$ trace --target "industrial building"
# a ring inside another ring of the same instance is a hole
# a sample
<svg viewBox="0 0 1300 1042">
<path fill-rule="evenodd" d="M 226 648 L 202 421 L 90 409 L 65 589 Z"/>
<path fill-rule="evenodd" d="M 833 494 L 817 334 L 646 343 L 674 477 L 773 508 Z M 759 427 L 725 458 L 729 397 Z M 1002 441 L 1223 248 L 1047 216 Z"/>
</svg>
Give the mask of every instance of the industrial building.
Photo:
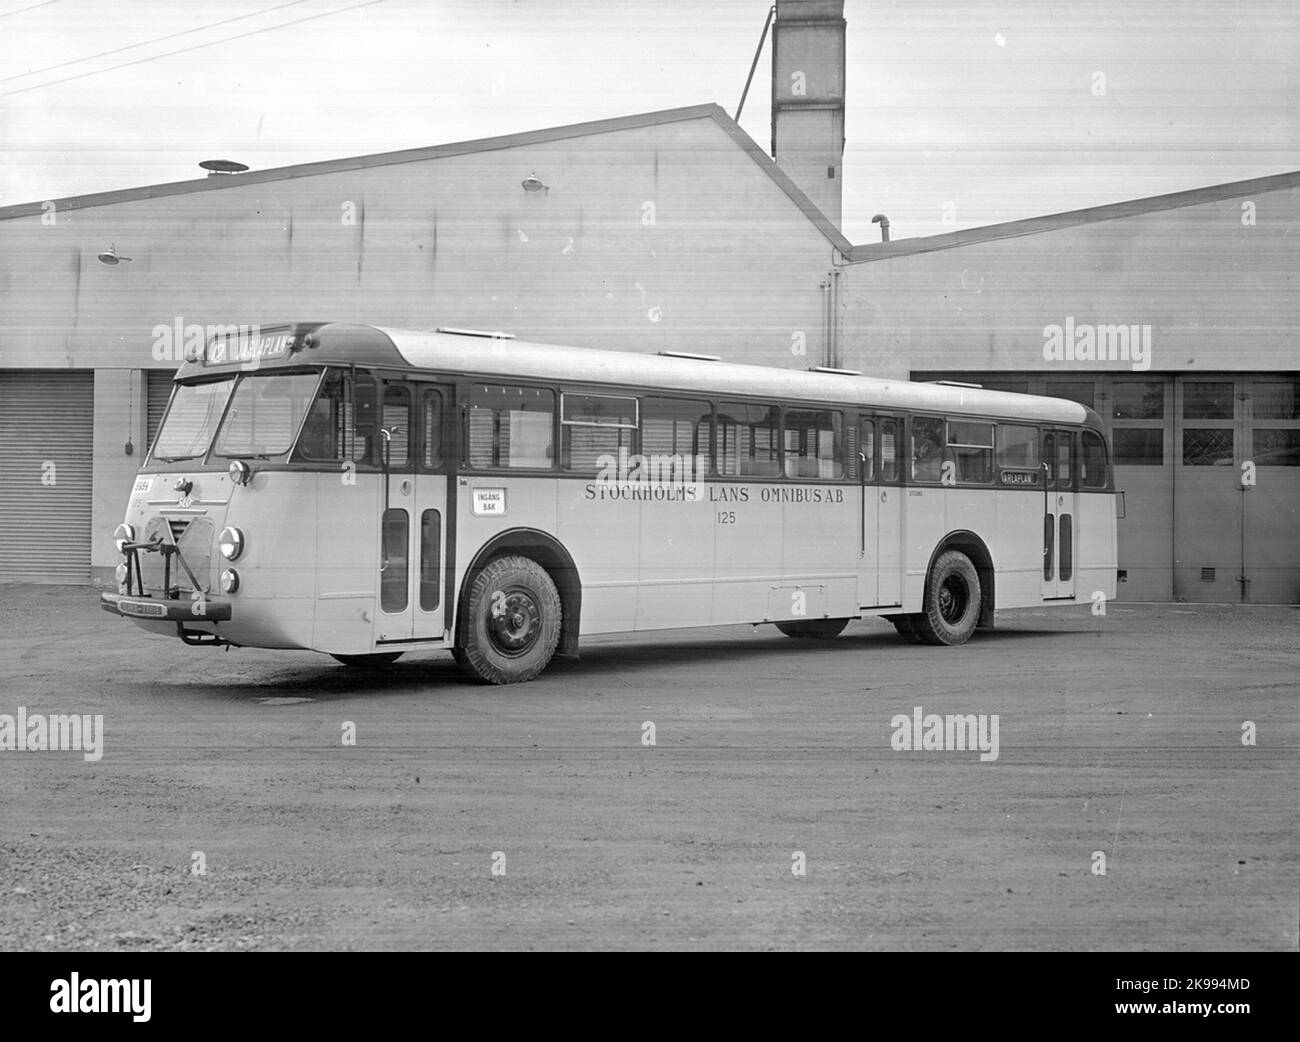
<svg viewBox="0 0 1300 1042">
<path fill-rule="evenodd" d="M 1121 597 L 1140 600 L 1300 603 L 1300 352 L 1296 273 L 1300 268 L 1300 172 L 918 239 L 853 245 L 840 233 L 846 36 L 840 0 L 781 0 L 773 29 L 771 156 L 713 103 L 481 140 L 3 207 L 0 214 L 0 576 L 9 581 L 80 583 L 109 580 L 117 558 L 110 540 L 187 339 L 217 325 L 336 319 L 415 328 L 458 326 L 509 330 L 528 340 L 625 350 L 706 352 L 734 361 L 800 368 L 825 364 L 893 377 L 955 379 L 1084 401 L 1107 418 L 1128 513 L 1120 525 Z"/>
</svg>

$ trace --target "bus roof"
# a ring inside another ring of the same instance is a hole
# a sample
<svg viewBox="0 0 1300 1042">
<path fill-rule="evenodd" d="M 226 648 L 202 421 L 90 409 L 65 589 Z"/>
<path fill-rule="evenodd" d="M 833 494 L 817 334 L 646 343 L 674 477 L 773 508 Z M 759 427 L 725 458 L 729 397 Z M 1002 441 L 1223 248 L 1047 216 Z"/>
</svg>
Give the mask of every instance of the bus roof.
<svg viewBox="0 0 1300 1042">
<path fill-rule="evenodd" d="M 640 353 L 554 345 L 480 335 L 402 329 L 344 323 L 301 323 L 260 327 L 260 343 L 287 338 L 290 346 L 260 359 L 259 367 L 349 362 L 376 367 L 409 367 L 504 382 L 522 379 L 712 396 L 788 400 L 913 412 L 960 413 L 1006 419 L 1102 427 L 1096 412 L 1070 400 L 948 385 Z M 234 355 L 214 357 L 213 341 L 208 342 L 206 358 L 186 362 L 177 373 L 178 380 L 241 367 Z"/>
<path fill-rule="evenodd" d="M 608 384 L 683 393 L 800 400 L 908 411 L 952 412 L 1084 425 L 1091 410 L 1069 400 L 938 384 L 638 353 L 551 345 L 516 340 L 382 328 L 402 356 L 413 366 L 506 380 L 512 377 L 587 384 Z"/>
</svg>

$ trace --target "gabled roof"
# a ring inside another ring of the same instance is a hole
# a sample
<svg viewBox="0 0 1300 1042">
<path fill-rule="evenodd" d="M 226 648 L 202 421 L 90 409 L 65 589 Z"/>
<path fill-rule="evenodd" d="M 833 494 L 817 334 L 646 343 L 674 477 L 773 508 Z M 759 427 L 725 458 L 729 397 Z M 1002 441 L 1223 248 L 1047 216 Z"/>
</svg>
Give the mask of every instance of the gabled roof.
<svg viewBox="0 0 1300 1042">
<path fill-rule="evenodd" d="M 1296 187 L 1300 187 L 1300 171 L 1286 173 L 1099 206 L 937 235 L 854 246 L 847 256 L 851 263 L 863 263 L 1058 230 L 1093 223 L 1136 216 Z"/>
<path fill-rule="evenodd" d="M 454 156 L 500 150 L 673 123 L 712 118 L 840 251 L 847 254 L 851 244 L 747 133 L 716 102 L 474 140 L 288 166 L 255 171 L 90 194 L 53 200 L 58 210 L 72 210 L 207 191 L 219 191 L 235 187 L 400 164 L 435 160 Z M 0 207 L 0 220 L 43 214 L 46 200 Z"/>
</svg>

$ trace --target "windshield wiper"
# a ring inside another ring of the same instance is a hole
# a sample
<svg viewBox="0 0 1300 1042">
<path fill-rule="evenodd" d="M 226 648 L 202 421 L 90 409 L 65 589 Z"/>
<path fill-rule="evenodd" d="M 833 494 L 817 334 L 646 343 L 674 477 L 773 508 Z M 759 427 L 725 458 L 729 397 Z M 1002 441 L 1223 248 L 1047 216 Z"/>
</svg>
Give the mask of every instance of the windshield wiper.
<svg viewBox="0 0 1300 1042">
<path fill-rule="evenodd" d="M 206 454 L 203 452 L 190 455 L 170 456 L 155 456 L 154 459 L 165 462 L 174 462 L 200 458 Z"/>
</svg>

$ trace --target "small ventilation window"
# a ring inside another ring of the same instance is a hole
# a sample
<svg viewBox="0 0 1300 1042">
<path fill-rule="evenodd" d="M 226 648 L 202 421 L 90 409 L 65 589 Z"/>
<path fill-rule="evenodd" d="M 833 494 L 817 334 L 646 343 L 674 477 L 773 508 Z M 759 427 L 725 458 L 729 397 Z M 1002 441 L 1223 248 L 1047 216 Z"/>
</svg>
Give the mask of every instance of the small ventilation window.
<svg viewBox="0 0 1300 1042">
<path fill-rule="evenodd" d="M 1200 578 L 1202 582 L 1215 582 L 1215 567 L 1203 567 L 1201 570 Z"/>
<path fill-rule="evenodd" d="M 828 166 L 827 171 L 827 179 L 835 179 L 835 166 Z"/>
</svg>

